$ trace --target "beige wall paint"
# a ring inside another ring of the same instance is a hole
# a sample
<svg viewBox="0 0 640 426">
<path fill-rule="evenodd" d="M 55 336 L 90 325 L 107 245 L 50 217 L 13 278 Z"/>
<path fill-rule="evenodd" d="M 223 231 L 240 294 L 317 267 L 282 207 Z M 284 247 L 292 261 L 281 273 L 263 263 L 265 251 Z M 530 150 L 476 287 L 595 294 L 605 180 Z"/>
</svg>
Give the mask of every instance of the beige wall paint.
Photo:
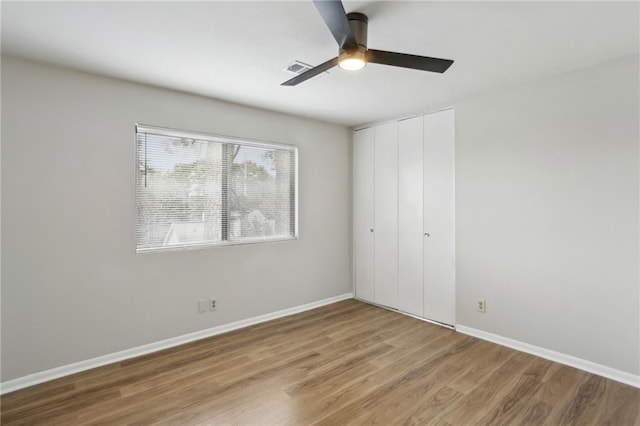
<svg viewBox="0 0 640 426">
<path fill-rule="evenodd" d="M 577 357 L 637 375 L 640 371 L 639 198 L 639 85 L 638 56 L 633 56 L 464 101 L 456 104 L 457 323 Z M 487 312 L 483 314 L 475 311 L 476 298 L 487 298 Z"/>
<path fill-rule="evenodd" d="M 195 96 L 47 66 L 10 57 L 2 59 L 2 381 L 175 336 L 351 292 L 351 131 L 344 127 Z M 139 123 L 291 144 L 299 147 L 299 241 L 136 255 L 134 236 L 134 125 Z M 197 314 L 197 299 L 215 297 L 220 305 L 215 313 Z"/>
</svg>

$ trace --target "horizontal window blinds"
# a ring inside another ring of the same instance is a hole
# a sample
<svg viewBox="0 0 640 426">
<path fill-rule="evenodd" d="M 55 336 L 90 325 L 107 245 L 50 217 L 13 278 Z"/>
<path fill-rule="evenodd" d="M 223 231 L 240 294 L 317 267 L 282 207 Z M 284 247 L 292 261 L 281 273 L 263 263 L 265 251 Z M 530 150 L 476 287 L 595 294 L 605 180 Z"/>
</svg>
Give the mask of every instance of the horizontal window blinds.
<svg viewBox="0 0 640 426">
<path fill-rule="evenodd" d="M 137 126 L 136 136 L 136 205 L 137 209 L 136 230 L 137 252 L 156 250 L 269 241 L 296 238 L 296 189 L 297 151 L 295 147 L 238 140 L 214 136 Z"/>
</svg>

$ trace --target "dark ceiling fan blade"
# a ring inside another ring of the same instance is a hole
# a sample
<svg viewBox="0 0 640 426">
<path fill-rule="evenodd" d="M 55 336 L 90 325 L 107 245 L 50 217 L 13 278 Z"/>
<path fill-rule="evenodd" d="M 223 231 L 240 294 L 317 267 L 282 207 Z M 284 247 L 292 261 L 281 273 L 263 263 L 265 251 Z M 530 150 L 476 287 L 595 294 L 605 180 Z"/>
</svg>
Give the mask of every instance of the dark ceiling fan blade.
<svg viewBox="0 0 640 426">
<path fill-rule="evenodd" d="M 401 67 L 420 70 L 443 73 L 453 64 L 453 60 L 428 57 L 392 52 L 369 49 L 366 54 L 367 62 Z"/>
<path fill-rule="evenodd" d="M 356 46 L 356 41 L 351 27 L 342 3 L 340 0 L 314 0 L 315 5 L 329 29 L 334 37 L 340 48 L 352 48 Z"/>
<path fill-rule="evenodd" d="M 281 86 L 294 86 L 311 78 L 317 75 L 330 69 L 338 64 L 338 57 L 335 57 L 315 67 L 310 69 L 287 81 L 281 84 Z"/>
</svg>

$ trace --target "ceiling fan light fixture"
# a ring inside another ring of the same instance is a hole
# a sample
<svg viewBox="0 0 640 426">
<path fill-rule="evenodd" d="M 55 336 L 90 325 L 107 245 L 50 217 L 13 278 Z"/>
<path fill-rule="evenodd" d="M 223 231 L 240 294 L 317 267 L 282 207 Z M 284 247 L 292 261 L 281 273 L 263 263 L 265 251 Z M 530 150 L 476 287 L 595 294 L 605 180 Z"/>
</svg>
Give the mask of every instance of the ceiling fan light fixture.
<svg viewBox="0 0 640 426">
<path fill-rule="evenodd" d="M 345 51 L 341 52 L 339 56 L 339 60 L 338 64 L 340 68 L 351 71 L 355 70 L 359 70 L 365 67 L 367 62 L 366 61 L 365 49 L 359 49 L 351 51 Z"/>
</svg>

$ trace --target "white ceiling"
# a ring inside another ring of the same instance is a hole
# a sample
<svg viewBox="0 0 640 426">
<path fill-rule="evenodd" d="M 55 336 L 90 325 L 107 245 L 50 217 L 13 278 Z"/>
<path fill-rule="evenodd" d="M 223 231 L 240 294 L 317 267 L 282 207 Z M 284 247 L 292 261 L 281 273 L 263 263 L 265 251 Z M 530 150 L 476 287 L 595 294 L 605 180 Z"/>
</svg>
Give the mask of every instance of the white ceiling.
<svg viewBox="0 0 640 426">
<path fill-rule="evenodd" d="M 351 73 L 335 68 L 330 73 L 293 87 L 283 87 L 279 84 L 293 76 L 281 70 L 295 59 L 315 65 L 337 55 L 335 42 L 310 0 L 282 2 L 217 1 L 213 2 L 2 2 L 2 49 L 5 53 L 120 78 L 352 126 L 362 123 L 421 112 L 500 87 L 584 67 L 639 51 L 639 2 L 402 2 L 344 1 L 345 10 L 363 12 L 369 16 L 369 48 L 453 59 L 455 63 L 444 75 L 372 64 L 361 71 Z"/>
</svg>

